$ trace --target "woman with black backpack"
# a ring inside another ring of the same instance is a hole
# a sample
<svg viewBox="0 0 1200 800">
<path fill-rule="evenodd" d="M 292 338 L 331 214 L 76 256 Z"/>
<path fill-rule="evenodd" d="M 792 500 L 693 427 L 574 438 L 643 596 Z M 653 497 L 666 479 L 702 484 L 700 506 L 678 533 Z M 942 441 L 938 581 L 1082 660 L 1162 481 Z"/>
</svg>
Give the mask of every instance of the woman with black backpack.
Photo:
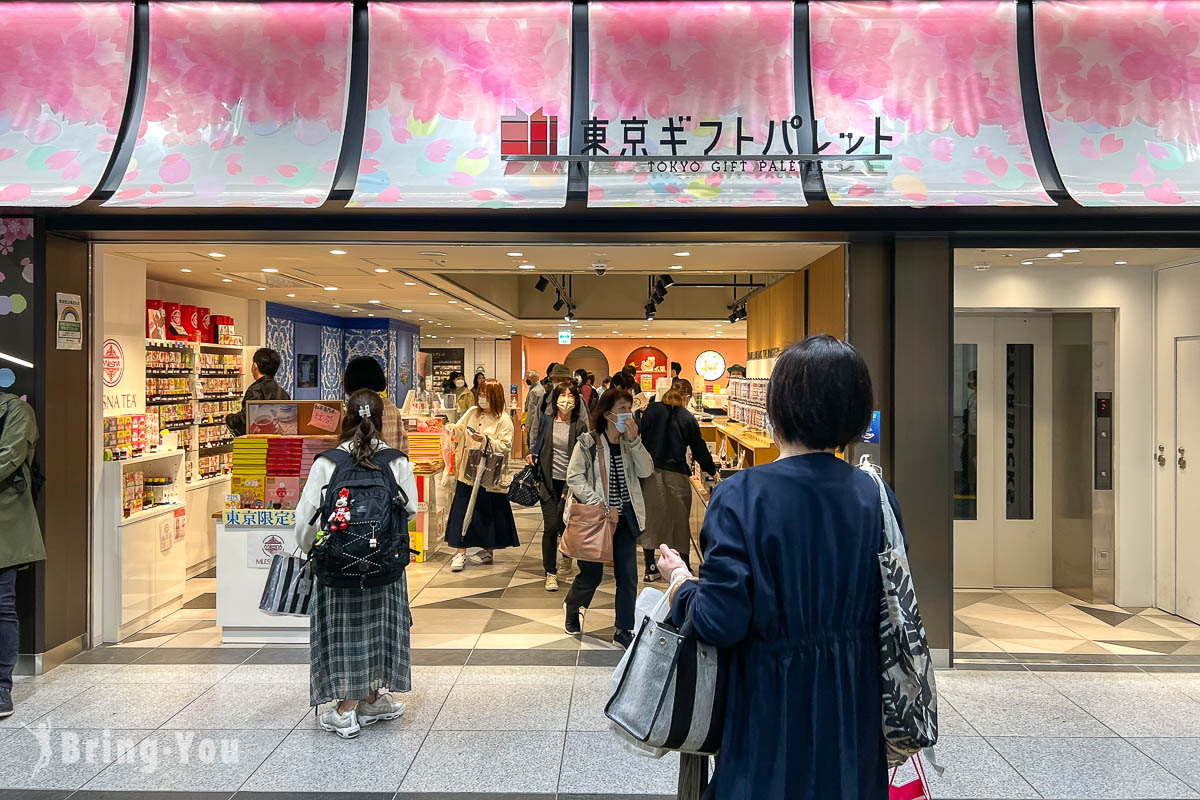
<svg viewBox="0 0 1200 800">
<path fill-rule="evenodd" d="M 409 560 L 407 523 L 417 512 L 417 490 L 412 465 L 402 453 L 389 448 L 381 439 L 383 404 L 379 393 L 363 388 L 350 396 L 338 448 L 315 458 L 296 510 L 297 544 L 313 558 L 315 582 L 310 610 L 310 694 L 313 707 L 332 702 L 336 704 L 318 717 L 321 728 L 345 738 L 355 738 L 363 726 L 402 716 L 406 707 L 390 693 L 411 691 L 410 612 L 405 568 Z"/>
</svg>

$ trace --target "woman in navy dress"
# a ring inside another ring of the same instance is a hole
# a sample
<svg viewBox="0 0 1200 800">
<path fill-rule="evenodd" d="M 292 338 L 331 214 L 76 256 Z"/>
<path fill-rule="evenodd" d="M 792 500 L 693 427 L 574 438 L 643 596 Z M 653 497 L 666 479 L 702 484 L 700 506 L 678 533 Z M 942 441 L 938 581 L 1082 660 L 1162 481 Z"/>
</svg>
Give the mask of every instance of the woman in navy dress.
<svg viewBox="0 0 1200 800">
<path fill-rule="evenodd" d="M 699 639 L 730 651 L 729 693 L 721 749 L 707 797 L 719 800 L 886 799 L 888 778 L 882 729 L 879 630 L 882 589 L 877 556 L 882 544 L 883 521 L 878 489 L 871 477 L 837 457 L 834 452 L 860 439 L 869 424 L 873 403 L 869 370 L 854 348 L 832 336 L 813 336 L 783 352 L 773 370 L 768 396 L 768 418 L 781 457 L 774 462 L 743 471 L 718 485 L 711 498 L 701 534 L 704 559 L 697 582 L 677 554 L 664 546 L 660 551 L 659 570 L 673 578 L 673 620 L 680 625 L 689 614 Z"/>
</svg>

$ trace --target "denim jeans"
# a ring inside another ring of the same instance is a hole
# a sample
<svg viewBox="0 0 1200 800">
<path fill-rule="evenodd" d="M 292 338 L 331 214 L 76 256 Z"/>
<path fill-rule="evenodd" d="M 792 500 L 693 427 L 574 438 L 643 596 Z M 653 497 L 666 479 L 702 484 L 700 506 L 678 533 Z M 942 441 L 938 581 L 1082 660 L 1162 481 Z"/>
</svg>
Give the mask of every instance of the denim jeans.
<svg viewBox="0 0 1200 800">
<path fill-rule="evenodd" d="M 13 684 L 12 679 L 19 652 L 19 625 L 16 607 L 16 585 L 17 567 L 0 568 L 0 688 L 11 691 Z"/>
<path fill-rule="evenodd" d="M 626 504 L 622 511 L 619 523 L 613 537 L 613 558 L 616 587 L 615 608 L 615 626 L 618 631 L 632 631 L 634 624 L 634 613 L 638 583 L 637 566 L 637 540 L 640 533 L 632 504 Z M 604 566 L 601 562 L 578 561 L 580 571 L 573 583 L 566 599 L 566 608 L 574 610 L 589 606 L 603 578 Z"/>
</svg>

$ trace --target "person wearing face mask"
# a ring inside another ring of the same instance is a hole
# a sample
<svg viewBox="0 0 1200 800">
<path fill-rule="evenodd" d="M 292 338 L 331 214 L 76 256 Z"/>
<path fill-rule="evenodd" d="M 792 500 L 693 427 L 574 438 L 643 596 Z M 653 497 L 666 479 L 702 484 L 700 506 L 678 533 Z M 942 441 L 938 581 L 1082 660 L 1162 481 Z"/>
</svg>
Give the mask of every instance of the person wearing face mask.
<svg viewBox="0 0 1200 800">
<path fill-rule="evenodd" d="M 591 433 L 579 437 L 568 467 L 567 486 L 580 502 L 595 505 L 606 504 L 619 511 L 619 522 L 613 536 L 612 548 L 616 590 L 614 643 L 626 649 L 633 641 L 635 595 L 637 588 L 637 540 L 645 525 L 646 513 L 640 482 L 653 473 L 654 463 L 643 443 L 632 413 L 632 396 L 626 391 L 613 388 L 601 398 L 591 420 Z M 564 631 L 569 634 L 582 634 L 584 616 L 603 577 L 603 563 L 579 561 L 580 570 L 566 598 Z M 606 482 L 600 474 L 602 459 L 607 476 Z M 603 495 L 607 482 L 607 498 Z"/>
<path fill-rule="evenodd" d="M 457 383 L 462 377 L 461 373 L 452 370 L 447 379 L 442 382 L 442 394 L 456 395 L 460 384 Z M 460 385 L 465 387 L 465 381 Z"/>
<path fill-rule="evenodd" d="M 540 408 L 540 413 L 536 414 L 528 422 L 529 426 L 528 451 L 527 462 L 532 463 L 532 452 L 538 439 L 540 429 L 544 423 L 554 416 L 556 410 L 551 402 L 554 388 L 573 382 L 572 373 L 565 365 L 558 363 L 552 363 L 548 371 L 549 387 L 543 397 Z"/>
<path fill-rule="evenodd" d="M 544 522 L 542 544 L 543 567 L 545 572 L 545 589 L 550 592 L 558 591 L 559 575 L 570 569 L 570 560 L 563 557 L 565 564 L 559 560 L 558 541 L 565 527 L 564 520 L 565 490 L 568 466 L 577 441 L 589 428 L 579 389 L 568 382 L 555 388 L 550 399 L 556 413 L 551 422 L 543 426 L 531 456 L 539 474 L 539 479 L 547 490 L 548 498 L 541 501 Z"/>
<path fill-rule="evenodd" d="M 511 452 L 514 433 L 513 422 L 505 407 L 505 392 L 497 380 L 486 380 L 481 386 L 478 405 L 470 408 L 449 430 L 456 449 L 456 485 L 447 523 L 446 542 L 457 551 L 451 561 L 451 572 L 462 572 L 466 563 L 466 548 L 471 547 L 483 548 L 477 557 L 479 564 L 493 564 L 493 550 L 519 546 L 519 540 L 511 505 L 507 498 L 507 487 L 480 487 L 469 525 L 464 526 L 475 475 L 468 471 L 468 450 L 482 448 L 489 442 L 492 452 L 507 456 Z"/>
<path fill-rule="evenodd" d="M 454 380 L 455 406 L 460 419 L 467 411 L 475 405 L 475 395 L 473 391 L 467 387 L 465 378 L 460 373 Z"/>
<path fill-rule="evenodd" d="M 529 452 L 533 443 L 529 437 L 529 433 L 533 426 L 533 418 L 539 414 L 546 392 L 539 379 L 538 373 L 534 370 L 528 370 L 524 379 L 527 386 L 527 392 L 524 403 L 525 445 L 525 451 Z"/>
</svg>

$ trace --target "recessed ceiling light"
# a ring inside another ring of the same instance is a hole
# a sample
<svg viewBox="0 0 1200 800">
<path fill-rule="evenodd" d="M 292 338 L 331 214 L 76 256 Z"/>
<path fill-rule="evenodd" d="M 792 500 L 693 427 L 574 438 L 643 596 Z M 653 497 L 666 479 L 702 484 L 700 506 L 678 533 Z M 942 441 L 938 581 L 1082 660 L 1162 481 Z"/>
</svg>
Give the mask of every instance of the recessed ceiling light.
<svg viewBox="0 0 1200 800">
<path fill-rule="evenodd" d="M 376 268 L 375 267 L 374 272 L 379 273 L 388 273 L 389 271 L 388 269 L 384 268 Z"/>
<path fill-rule="evenodd" d="M 544 334 L 539 332 L 537 335 L 538 337 L 542 337 Z"/>
<path fill-rule="evenodd" d="M 294 298 L 296 295 L 293 293 L 288 293 L 286 296 L 289 298 Z"/>
<path fill-rule="evenodd" d="M 419 318 L 419 321 L 425 321 L 424 318 Z"/>
<path fill-rule="evenodd" d="M 372 299 L 368 301 L 371 304 L 379 304 L 381 301 L 377 299 Z"/>
<path fill-rule="evenodd" d="M 459 302 L 456 300 L 449 300 L 448 303 L 451 304 L 456 304 Z"/>
<path fill-rule="evenodd" d="M 370 317 L 374 317 L 376 315 L 373 313 L 368 313 L 369 318 Z"/>
<path fill-rule="evenodd" d="M 266 288 L 261 286 L 255 288 L 259 291 L 266 291 Z"/>
<path fill-rule="evenodd" d="M 350 309 L 352 313 L 358 313 L 358 309 L 352 308 Z"/>
<path fill-rule="evenodd" d="M 612 330 L 611 332 L 614 334 L 618 334 L 620 332 L 617 330 Z"/>
<path fill-rule="evenodd" d="M 340 249 L 334 249 L 329 251 L 330 254 L 337 255 L 344 255 L 348 252 Z"/>
<path fill-rule="evenodd" d="M 1078 249 L 1063 249 L 1062 252 L 1066 254 L 1071 254 L 1078 253 L 1081 251 Z"/>
<path fill-rule="evenodd" d="M 418 255 L 427 256 L 446 256 L 446 252 L 436 251 L 421 251 Z"/>
<path fill-rule="evenodd" d="M 207 256 L 214 258 L 222 258 L 226 257 L 226 254 L 218 252 L 210 252 Z"/>
<path fill-rule="evenodd" d="M 673 253 L 674 256 L 679 257 L 686 257 L 690 256 L 690 251 L 681 251 Z"/>
<path fill-rule="evenodd" d="M 332 305 L 332 307 L 336 309 L 341 307 L 339 306 L 341 305 L 336 304 Z"/>
<path fill-rule="evenodd" d="M 681 270 L 684 268 L 683 265 L 671 265 L 668 269 L 675 270 Z"/>
<path fill-rule="evenodd" d="M 326 291 L 338 291 L 339 287 L 335 286 L 325 286 L 324 289 Z"/>
<path fill-rule="evenodd" d="M 1034 262 L 1031 260 L 1026 260 L 1021 262 L 1022 265 L 1032 265 Z"/>
<path fill-rule="evenodd" d="M 182 273 L 190 273 L 193 271 L 189 268 L 181 268 L 180 271 Z"/>
<path fill-rule="evenodd" d="M 266 273 L 277 273 L 279 269 L 275 268 L 263 268 L 262 267 L 261 272 Z"/>
<path fill-rule="evenodd" d="M 518 269 L 525 270 L 531 270 L 536 269 L 536 266 L 532 264 L 522 264 L 518 266 Z"/>
<path fill-rule="evenodd" d="M 408 281 L 404 281 L 403 285 L 408 286 L 414 286 L 417 284 L 414 282 Z"/>
<path fill-rule="evenodd" d="M 228 278 L 221 278 L 222 282 L 229 283 L 233 282 L 232 281 L 232 279 Z"/>
<path fill-rule="evenodd" d="M 516 251 L 512 251 L 507 253 L 507 256 L 512 257 L 522 257 L 524 253 Z"/>
<path fill-rule="evenodd" d="M 518 332 L 515 330 L 509 330 L 510 335 L 511 334 L 514 334 Z"/>
<path fill-rule="evenodd" d="M 1121 260 L 1119 261 L 1115 261 L 1114 264 L 1117 265 L 1127 265 L 1128 263 L 1127 261 Z"/>
<path fill-rule="evenodd" d="M 439 293 L 435 292 L 428 292 L 428 296 L 434 297 L 439 296 Z"/>
<path fill-rule="evenodd" d="M 1064 257 L 1064 255 L 1061 251 L 1047 254 L 1046 258 L 1055 258 L 1055 259 Z"/>
<path fill-rule="evenodd" d="M 412 313 L 412 310 L 410 309 L 401 309 L 402 313 Z"/>
</svg>

